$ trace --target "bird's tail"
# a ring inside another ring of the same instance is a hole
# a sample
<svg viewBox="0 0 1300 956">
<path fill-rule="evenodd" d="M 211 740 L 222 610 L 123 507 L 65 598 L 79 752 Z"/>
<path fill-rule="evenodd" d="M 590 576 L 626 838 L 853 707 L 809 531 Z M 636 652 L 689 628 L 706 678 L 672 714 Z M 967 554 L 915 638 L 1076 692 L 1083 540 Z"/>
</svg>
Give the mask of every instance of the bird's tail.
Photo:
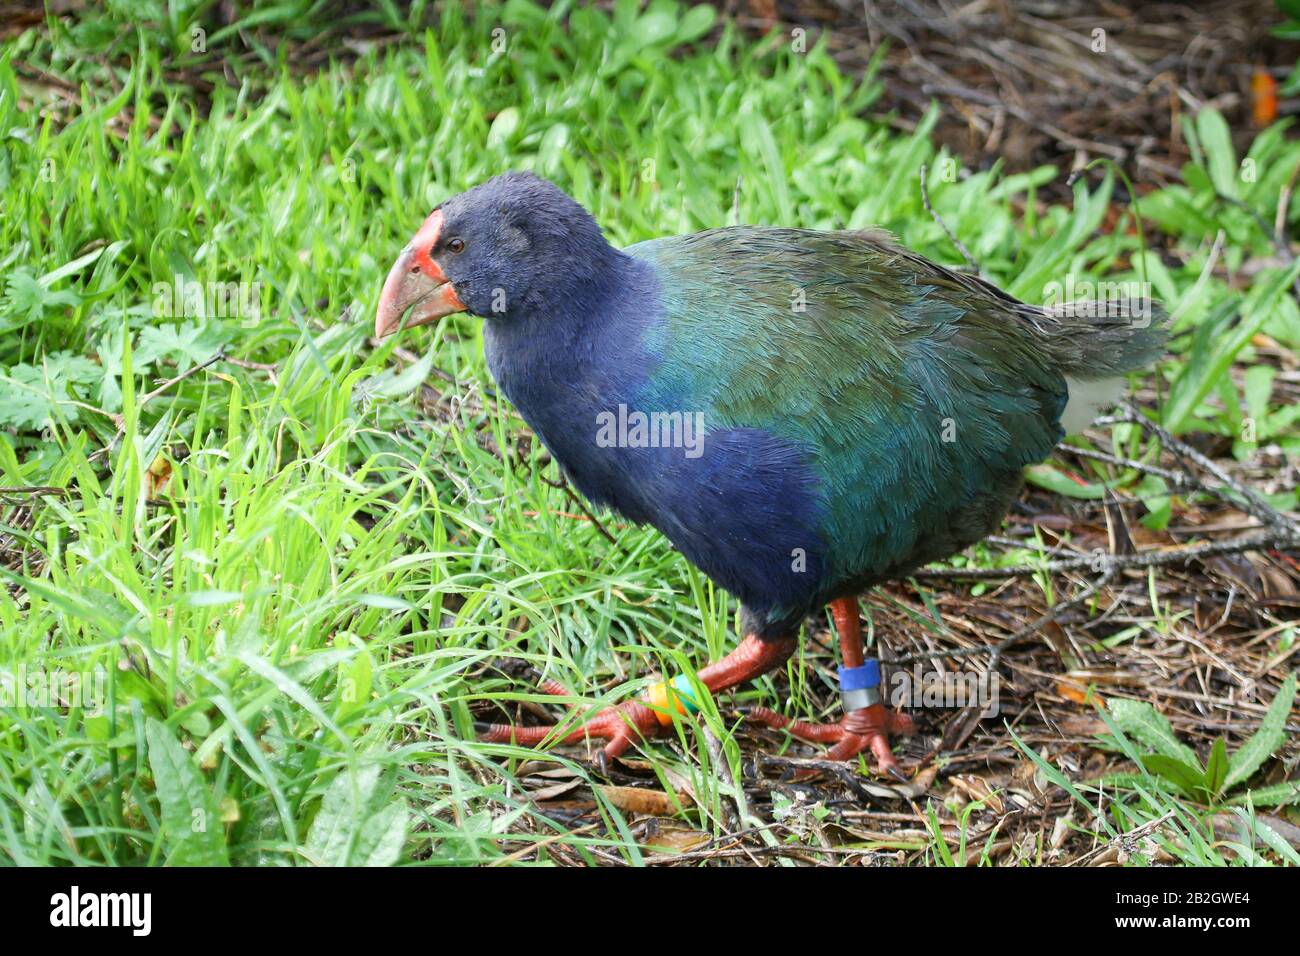
<svg viewBox="0 0 1300 956">
<path fill-rule="evenodd" d="M 1100 409 L 1114 403 L 1123 393 L 1124 375 L 1150 366 L 1163 354 L 1168 336 L 1168 315 L 1159 305 L 1142 296 L 1121 296 L 1104 300 L 1072 302 L 1044 309 L 1035 326 L 1042 338 L 1042 347 L 1051 355 L 1066 378 L 1069 388 L 1069 401 L 1061 418 L 1066 434 L 1078 432 L 1096 417 Z"/>
<path fill-rule="evenodd" d="M 1043 346 L 1065 374 L 1083 379 L 1108 378 L 1140 370 L 1152 364 L 1163 353 L 1168 335 L 1168 316 L 1159 305 L 1144 297 L 1129 297 L 1108 301 L 1083 300 L 1043 309 L 1043 320 L 1036 324 L 1043 339 Z"/>
</svg>

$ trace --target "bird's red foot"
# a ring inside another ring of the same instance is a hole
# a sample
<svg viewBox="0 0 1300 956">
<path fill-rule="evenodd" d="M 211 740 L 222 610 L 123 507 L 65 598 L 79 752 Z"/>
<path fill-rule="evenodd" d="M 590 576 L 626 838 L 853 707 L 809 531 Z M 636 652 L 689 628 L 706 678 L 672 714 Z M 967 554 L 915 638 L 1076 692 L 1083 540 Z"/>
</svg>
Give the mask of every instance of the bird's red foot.
<svg viewBox="0 0 1300 956">
<path fill-rule="evenodd" d="M 680 676 L 670 682 L 657 684 L 647 692 L 646 697 L 602 710 L 582 726 L 558 737 L 554 726 L 527 727 L 505 724 L 478 724 L 476 730 L 485 742 L 503 743 L 512 742 L 525 746 L 536 746 L 544 742 L 574 743 L 591 737 L 607 741 L 597 758 L 603 769 L 609 761 L 622 755 L 633 743 L 662 733 L 673 724 L 675 714 L 684 714 L 698 710 L 697 695 L 701 690 L 714 695 L 763 674 L 787 660 L 794 651 L 796 641 L 793 636 L 762 638 L 750 634 L 725 658 L 708 665 L 699 672 L 695 682 Z M 568 696 L 563 687 L 554 681 L 543 681 L 539 687 L 546 694 Z"/>
<path fill-rule="evenodd" d="M 877 761 L 877 771 L 902 780 L 906 779 L 890 749 L 890 734 L 911 734 L 915 729 L 914 723 L 908 715 L 891 710 L 880 702 L 869 707 L 849 712 L 836 724 L 819 724 L 793 720 L 766 708 L 754 708 L 749 714 L 750 719 L 774 729 L 784 729 L 793 736 L 810 742 L 833 744 L 825 756 L 830 760 L 844 760 L 870 749 Z"/>
<path fill-rule="evenodd" d="M 632 700 L 600 711 L 589 721 L 561 737 L 555 737 L 556 726 L 523 726 L 507 724 L 479 724 L 475 727 L 481 741 L 495 743 L 513 743 L 525 746 L 536 746 L 550 740 L 560 743 L 572 743 L 591 738 L 607 741 L 596 757 L 603 771 L 609 761 L 621 756 L 634 742 L 657 734 L 665 729 L 657 713 L 640 700 Z M 541 685 L 542 692 L 565 697 L 568 693 L 555 682 L 546 682 Z"/>
</svg>

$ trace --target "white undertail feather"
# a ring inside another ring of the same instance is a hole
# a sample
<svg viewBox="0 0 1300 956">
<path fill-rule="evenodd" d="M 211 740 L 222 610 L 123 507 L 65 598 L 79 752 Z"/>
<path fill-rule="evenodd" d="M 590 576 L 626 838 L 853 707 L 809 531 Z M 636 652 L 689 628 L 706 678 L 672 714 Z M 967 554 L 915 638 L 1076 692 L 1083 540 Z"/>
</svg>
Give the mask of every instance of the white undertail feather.
<svg viewBox="0 0 1300 956">
<path fill-rule="evenodd" d="M 1085 380 L 1066 377 L 1068 399 L 1060 421 L 1067 435 L 1077 434 L 1089 425 L 1103 410 L 1118 401 L 1123 395 L 1126 379 L 1121 377 Z"/>
</svg>

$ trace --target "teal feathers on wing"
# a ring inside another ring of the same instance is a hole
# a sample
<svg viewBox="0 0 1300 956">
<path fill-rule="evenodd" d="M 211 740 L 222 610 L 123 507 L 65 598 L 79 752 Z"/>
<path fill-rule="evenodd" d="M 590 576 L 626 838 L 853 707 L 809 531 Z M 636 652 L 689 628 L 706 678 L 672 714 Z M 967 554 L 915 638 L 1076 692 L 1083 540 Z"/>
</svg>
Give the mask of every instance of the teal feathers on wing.
<svg viewBox="0 0 1300 956">
<path fill-rule="evenodd" d="M 661 285 L 661 321 L 650 327 L 644 345 L 656 363 L 637 400 L 642 407 L 701 410 L 711 429 L 753 429 L 790 443 L 814 478 L 820 580 L 809 600 L 814 605 L 836 591 L 860 588 L 960 550 L 992 531 L 1019 487 L 1024 466 L 1046 459 L 1060 438 L 1071 382 L 1112 377 L 1148 363 L 1160 350 L 1164 333 L 1154 321 L 1143 330 L 1132 319 L 1064 318 L 1019 302 L 979 279 L 945 269 L 896 245 L 882 231 L 836 232 L 738 227 L 640 243 L 626 251 L 653 266 Z"/>
</svg>

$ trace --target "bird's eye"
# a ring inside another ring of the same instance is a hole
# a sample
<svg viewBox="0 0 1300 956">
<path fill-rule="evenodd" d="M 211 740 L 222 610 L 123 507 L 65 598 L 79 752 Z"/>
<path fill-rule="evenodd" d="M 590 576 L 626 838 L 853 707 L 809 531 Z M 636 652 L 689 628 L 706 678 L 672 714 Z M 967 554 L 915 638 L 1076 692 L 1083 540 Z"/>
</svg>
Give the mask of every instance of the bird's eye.
<svg viewBox="0 0 1300 956">
<path fill-rule="evenodd" d="M 465 247 L 465 243 L 463 239 L 457 237 L 449 240 L 446 247 L 452 252 L 458 254 L 464 251 Z"/>
</svg>

